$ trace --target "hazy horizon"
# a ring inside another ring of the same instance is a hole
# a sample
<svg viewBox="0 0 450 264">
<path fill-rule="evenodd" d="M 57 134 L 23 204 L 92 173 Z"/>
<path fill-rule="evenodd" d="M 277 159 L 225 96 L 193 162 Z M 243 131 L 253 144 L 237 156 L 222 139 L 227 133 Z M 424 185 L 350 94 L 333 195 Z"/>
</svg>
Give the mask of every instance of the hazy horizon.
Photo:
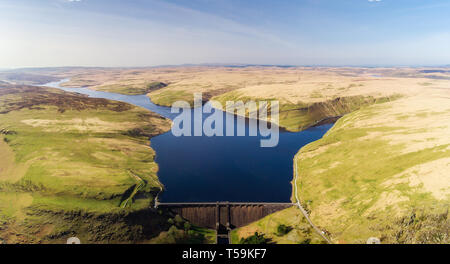
<svg viewBox="0 0 450 264">
<path fill-rule="evenodd" d="M 302 67 L 335 68 L 401 68 L 449 68 L 450 64 L 441 64 L 419 65 L 352 65 L 324 65 L 320 64 L 316 65 L 312 64 L 308 65 L 298 65 L 276 64 L 262 64 L 240 63 L 201 63 L 199 64 L 185 63 L 183 64 L 152 65 L 142 66 L 84 66 L 80 65 L 64 66 L 40 66 L 10 67 L 12 68 L 5 67 L 1 67 L 0 71 L 35 69 L 60 68 L 126 68 L 134 69 L 139 68 L 152 68 L 175 67 L 240 67 Z"/>
<path fill-rule="evenodd" d="M 441 0 L 344 0 L 340 1 L 326 0 L 273 1 L 201 0 L 186 1 L 176 0 L 121 1 L 115 0 L 3 0 L 0 4 L 0 69 L 47 67 L 144 67 L 210 64 L 231 64 L 354 67 L 429 67 L 448 66 L 450 62 L 450 2 Z"/>
</svg>

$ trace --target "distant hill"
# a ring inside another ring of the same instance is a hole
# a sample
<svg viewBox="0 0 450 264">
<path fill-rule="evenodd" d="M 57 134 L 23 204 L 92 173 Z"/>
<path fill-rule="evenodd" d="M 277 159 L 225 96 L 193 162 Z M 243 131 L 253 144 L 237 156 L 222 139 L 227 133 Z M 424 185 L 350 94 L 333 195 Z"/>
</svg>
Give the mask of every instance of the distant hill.
<svg viewBox="0 0 450 264">
<path fill-rule="evenodd" d="M 6 71 L 8 72 L 0 72 L 0 79 L 2 79 L 8 82 L 17 84 L 32 85 L 39 85 L 59 80 L 59 78 L 45 75 L 32 74 L 26 73 L 12 72 Z"/>
</svg>

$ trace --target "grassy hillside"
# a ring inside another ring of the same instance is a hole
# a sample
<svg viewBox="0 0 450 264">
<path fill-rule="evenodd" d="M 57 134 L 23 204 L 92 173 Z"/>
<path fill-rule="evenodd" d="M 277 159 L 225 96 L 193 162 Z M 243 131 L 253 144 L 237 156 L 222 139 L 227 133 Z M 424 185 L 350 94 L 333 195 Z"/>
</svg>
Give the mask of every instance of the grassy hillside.
<svg viewBox="0 0 450 264">
<path fill-rule="evenodd" d="M 383 243 L 449 243 L 450 221 L 447 216 L 450 203 L 450 147 L 450 106 L 447 96 L 437 96 L 405 98 L 394 102 L 366 107 L 345 116 L 320 140 L 303 147 L 297 154 L 299 198 L 309 212 L 314 223 L 327 232 L 335 243 L 364 243 L 370 237 L 380 237 Z M 265 231 L 269 233 L 274 232 L 273 228 Z M 291 214 L 288 210 L 279 214 Z M 258 222 L 253 225 L 259 226 L 264 222 Z M 274 226 L 283 221 L 275 221 Z"/>
<path fill-rule="evenodd" d="M 148 207 L 161 186 L 156 174 L 158 167 L 154 160 L 155 153 L 149 146 L 148 138 L 170 130 L 170 121 L 142 109 L 123 103 L 74 95 L 57 90 L 27 86 L 2 86 L 0 90 L 0 223 L 0 237 L 9 243 L 32 242 L 62 242 L 70 235 L 76 235 L 86 242 L 129 242 L 158 234 L 167 219 L 157 214 L 140 210 Z"/>
<path fill-rule="evenodd" d="M 293 103 L 285 101 L 280 101 L 279 112 L 279 126 L 289 131 L 300 131 L 312 126 L 325 119 L 329 118 L 338 117 L 359 109 L 362 107 L 374 104 L 395 100 L 403 96 L 399 94 L 392 94 L 394 95 L 377 97 L 371 96 L 358 96 L 340 97 L 328 100 L 324 98 L 324 101 L 318 102 L 311 102 L 307 103 L 301 102 Z M 233 91 L 213 98 L 213 100 L 217 100 L 223 106 L 225 106 L 227 101 L 241 101 L 245 103 L 249 101 L 254 101 L 256 102 L 265 101 L 269 102 L 273 100 L 280 100 L 277 98 L 259 98 L 246 95 L 237 91 Z M 248 111 L 246 111 L 247 118 L 249 115 Z"/>
<path fill-rule="evenodd" d="M 327 229 L 332 235 L 335 241 L 360 242 L 371 236 L 383 237 L 388 242 L 402 242 L 392 233 L 397 220 L 409 215 L 413 215 L 415 211 L 423 215 L 445 214 L 450 204 L 450 138 L 448 137 L 450 129 L 450 107 L 447 97 L 410 97 L 397 102 L 371 106 L 355 112 L 344 117 L 320 140 L 312 143 L 301 149 L 298 155 L 298 185 L 300 192 L 300 199 L 310 208 L 313 221 Z M 439 239 L 448 239 L 448 229 L 440 229 L 438 225 L 422 226 L 424 232 L 430 232 L 429 236 L 412 238 L 406 242 L 443 242 Z M 448 227 L 449 223 L 446 215 L 442 223 Z M 420 225 L 421 221 L 417 218 L 413 219 L 415 225 Z M 419 231 L 415 236 L 421 236 Z"/>
<path fill-rule="evenodd" d="M 160 82 L 147 82 L 144 80 L 138 83 L 134 82 L 129 83 L 125 82 L 110 84 L 106 84 L 95 87 L 95 90 L 130 95 L 141 95 L 149 93 L 163 88 L 167 86 L 167 84 Z"/>
</svg>

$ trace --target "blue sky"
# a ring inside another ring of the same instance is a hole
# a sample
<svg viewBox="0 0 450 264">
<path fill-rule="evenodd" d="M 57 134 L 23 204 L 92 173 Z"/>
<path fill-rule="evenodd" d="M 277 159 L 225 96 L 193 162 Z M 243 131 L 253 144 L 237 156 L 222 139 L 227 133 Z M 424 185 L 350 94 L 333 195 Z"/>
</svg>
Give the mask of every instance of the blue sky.
<svg viewBox="0 0 450 264">
<path fill-rule="evenodd" d="M 194 63 L 239 63 L 262 64 L 318 65 L 435 65 L 450 64 L 450 1 L 444 0 L 229 0 L 0 0 L 0 68 L 48 66 L 146 66 Z"/>
</svg>

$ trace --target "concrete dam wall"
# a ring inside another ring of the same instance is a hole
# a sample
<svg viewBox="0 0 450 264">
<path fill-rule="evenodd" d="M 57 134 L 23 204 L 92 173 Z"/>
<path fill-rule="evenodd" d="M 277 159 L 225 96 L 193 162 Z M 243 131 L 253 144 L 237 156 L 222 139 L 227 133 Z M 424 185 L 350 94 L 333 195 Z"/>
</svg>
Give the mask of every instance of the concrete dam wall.
<svg viewBox="0 0 450 264">
<path fill-rule="evenodd" d="M 158 208 L 165 209 L 179 215 L 193 224 L 197 226 L 202 227 L 219 230 L 229 230 L 247 225 L 268 215 L 293 206 L 291 203 L 239 203 L 220 202 L 216 203 L 162 203 L 158 204 Z"/>
</svg>

